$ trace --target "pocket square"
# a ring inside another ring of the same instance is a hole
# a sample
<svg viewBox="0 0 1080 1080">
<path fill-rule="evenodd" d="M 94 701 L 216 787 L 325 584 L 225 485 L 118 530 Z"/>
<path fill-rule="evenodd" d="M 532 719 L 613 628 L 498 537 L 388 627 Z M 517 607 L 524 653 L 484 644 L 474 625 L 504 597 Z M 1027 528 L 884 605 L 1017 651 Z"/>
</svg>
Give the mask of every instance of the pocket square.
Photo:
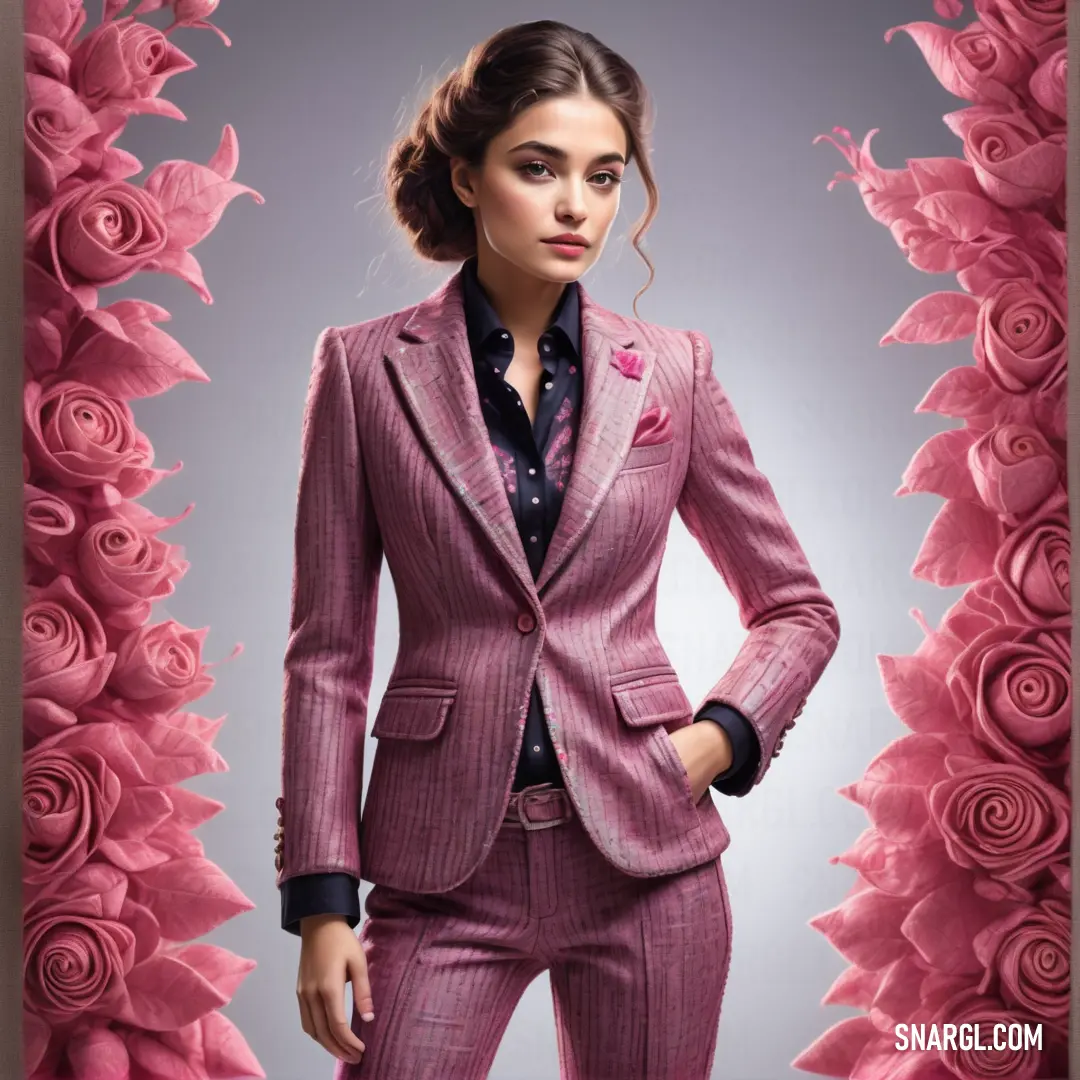
<svg viewBox="0 0 1080 1080">
<path fill-rule="evenodd" d="M 664 405 L 654 405 L 645 411 L 640 418 L 631 445 L 636 446 L 652 445 L 664 442 L 673 437 L 672 424 L 670 409 Z"/>
</svg>

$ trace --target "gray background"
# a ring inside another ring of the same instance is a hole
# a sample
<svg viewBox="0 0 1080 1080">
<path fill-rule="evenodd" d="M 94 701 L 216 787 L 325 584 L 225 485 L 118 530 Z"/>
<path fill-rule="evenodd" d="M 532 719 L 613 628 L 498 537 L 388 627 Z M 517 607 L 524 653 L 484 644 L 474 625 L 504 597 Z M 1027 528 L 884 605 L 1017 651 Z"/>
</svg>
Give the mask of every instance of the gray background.
<svg viewBox="0 0 1080 1080">
<path fill-rule="evenodd" d="M 910 579 L 909 568 L 940 499 L 892 497 L 916 447 L 951 422 L 912 410 L 938 374 L 970 359 L 970 344 L 878 349 L 877 340 L 912 300 L 956 282 L 912 270 L 884 228 L 870 220 L 852 184 L 825 191 L 843 157 L 811 138 L 841 124 L 858 139 L 875 126 L 878 163 L 899 167 L 906 158 L 960 153 L 939 117 L 962 104 L 939 87 L 908 37 L 882 40 L 889 26 L 933 17 L 930 0 L 780 0 L 754 5 L 606 0 L 530 4 L 509 0 L 456 0 L 437 9 L 417 0 L 398 0 L 387 12 L 340 0 L 300 7 L 228 0 L 214 19 L 234 40 L 228 50 L 210 33 L 183 31 L 174 40 L 199 62 L 199 70 L 174 78 L 162 93 L 189 114 L 188 123 L 136 117 L 120 143 L 151 167 L 167 157 L 207 161 L 227 121 L 239 131 L 240 180 L 263 193 L 266 206 L 235 200 L 212 235 L 195 249 L 216 302 L 208 308 L 178 279 L 145 274 L 102 295 L 102 304 L 128 294 L 159 302 L 174 314 L 166 325 L 213 378 L 134 405 L 137 421 L 154 443 L 157 467 L 185 466 L 143 500 L 158 514 L 175 514 L 194 501 L 195 513 L 162 537 L 183 546 L 192 566 L 175 595 L 153 615 L 211 628 L 204 660 L 219 662 L 241 641 L 244 655 L 215 671 L 219 685 L 193 708 L 228 719 L 215 743 L 231 770 L 191 784 L 228 807 L 199 831 L 208 853 L 258 906 L 208 938 L 259 963 L 225 1011 L 241 1028 L 272 1080 L 333 1075 L 333 1059 L 301 1031 L 295 995 L 299 940 L 281 932 L 272 858 L 279 789 L 281 662 L 287 634 L 300 423 L 315 336 L 322 327 L 369 318 L 421 300 L 455 268 L 415 261 L 383 208 L 377 177 L 387 145 L 436 72 L 448 72 L 475 42 L 507 23 L 552 16 L 590 30 L 637 65 L 658 104 L 653 149 L 662 205 L 646 241 L 658 275 L 638 305 L 643 319 L 708 333 L 718 374 L 843 625 L 840 647 L 766 782 L 741 801 L 716 797 L 734 840 L 723 858 L 733 906 L 733 955 L 713 1076 L 732 1080 L 764 1080 L 799 1075 L 788 1064 L 820 1031 L 853 1011 L 818 1004 L 846 963 L 806 922 L 841 901 L 855 875 L 827 860 L 849 847 L 867 823 L 862 812 L 835 793 L 904 729 L 886 707 L 874 656 L 914 651 L 922 634 L 907 612 L 918 605 L 933 623 L 957 594 Z M 698 699 L 728 666 L 744 636 L 733 599 L 676 516 L 660 581 L 657 628 L 691 698 Z M 559 1074 L 548 979 L 532 983 L 513 1017 L 491 1074 L 493 1080 L 546 1080 Z M 585 285 L 601 303 L 625 313 L 648 274 L 627 236 L 645 201 L 633 168 L 611 240 Z M 372 702 L 376 708 L 395 654 L 397 629 L 392 581 L 383 573 Z"/>
</svg>

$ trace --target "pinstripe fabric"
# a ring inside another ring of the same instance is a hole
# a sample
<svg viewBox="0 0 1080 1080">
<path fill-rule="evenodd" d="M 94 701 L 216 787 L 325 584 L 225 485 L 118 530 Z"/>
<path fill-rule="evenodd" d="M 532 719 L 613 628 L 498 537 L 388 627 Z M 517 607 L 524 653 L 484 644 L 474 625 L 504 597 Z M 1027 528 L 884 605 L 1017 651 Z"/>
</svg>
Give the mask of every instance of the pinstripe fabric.
<svg viewBox="0 0 1080 1080">
<path fill-rule="evenodd" d="M 332 870 L 409 892 L 445 892 L 463 884 L 493 849 L 509 795 L 532 681 L 536 676 L 569 796 L 583 828 L 606 861 L 632 877 L 667 875 L 715 860 L 730 838 L 711 797 L 695 803 L 669 733 L 696 714 L 654 630 L 656 584 L 671 515 L 677 510 L 737 599 L 747 636 L 733 663 L 704 698 L 729 704 L 751 720 L 764 748 L 753 784 L 759 783 L 838 643 L 837 617 L 753 458 L 738 420 L 712 369 L 711 349 L 702 335 L 622 318 L 581 293 L 585 392 L 575 460 L 558 523 L 541 572 L 533 581 L 480 411 L 465 331 L 459 271 L 422 303 L 404 311 L 319 335 L 305 414 L 298 503 L 291 631 L 285 661 L 282 779 L 283 848 L 277 879 Z M 370 727 L 378 741 L 361 823 L 360 794 L 379 571 L 384 558 L 393 579 L 400 622 L 399 646 L 388 687 Z M 630 448 L 643 409 L 656 403 L 671 409 L 674 440 Z M 641 379 L 627 377 L 611 361 L 616 350 L 630 348 L 644 359 Z"/>
<path fill-rule="evenodd" d="M 480 869 L 458 888 L 435 896 L 407 893 L 377 884 L 368 895 L 361 937 L 368 963 L 376 1019 L 364 1024 L 353 1011 L 352 1028 L 367 1048 L 359 1064 L 336 1062 L 335 1080 L 481 1080 L 486 1077 L 512 1013 L 528 984 L 544 970 L 550 971 L 562 1080 L 707 1080 L 715 1053 L 721 1004 L 730 963 L 731 923 L 726 885 L 719 858 L 672 876 L 645 878 L 626 876 L 605 859 L 577 820 L 573 820 L 542 831 L 527 831 L 519 824 L 503 823 Z"/>
</svg>

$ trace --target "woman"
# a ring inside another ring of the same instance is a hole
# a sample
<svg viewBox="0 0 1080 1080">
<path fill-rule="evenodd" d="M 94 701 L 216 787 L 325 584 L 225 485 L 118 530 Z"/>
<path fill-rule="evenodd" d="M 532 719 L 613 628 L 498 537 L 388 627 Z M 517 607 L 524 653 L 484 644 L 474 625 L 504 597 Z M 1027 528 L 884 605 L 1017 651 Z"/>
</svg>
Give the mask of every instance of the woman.
<svg viewBox="0 0 1080 1080">
<path fill-rule="evenodd" d="M 554 997 L 562 1075 L 570 1080 L 692 1080 L 709 1076 L 730 955 L 731 916 L 720 856 L 730 839 L 707 788 L 744 796 L 762 777 L 838 644 L 838 620 L 753 457 L 737 418 L 715 375 L 706 337 L 623 317 L 596 304 L 577 281 L 598 258 L 616 215 L 625 169 L 636 163 L 650 198 L 634 246 L 656 212 L 657 194 L 646 151 L 647 95 L 634 69 L 590 35 L 550 20 L 509 27 L 476 47 L 438 89 L 388 157 L 389 201 L 421 257 L 463 265 L 420 305 L 352 326 L 324 330 L 317 343 L 304 423 L 291 634 L 286 657 L 283 776 L 277 865 L 284 927 L 303 937 L 297 990 L 302 1028 L 338 1058 L 341 1080 L 473 1080 L 486 1076 L 514 1007 L 531 979 L 548 970 Z M 695 711 L 654 630 L 656 584 L 670 518 L 675 509 L 737 598 L 747 637 L 734 662 Z M 384 554 L 394 581 L 400 621 L 399 654 L 370 732 L 378 741 L 361 821 L 359 814 L 379 575 Z M 360 878 L 374 883 L 358 939 Z M 353 1020 L 345 1014 L 345 981 L 353 983 Z"/>
</svg>

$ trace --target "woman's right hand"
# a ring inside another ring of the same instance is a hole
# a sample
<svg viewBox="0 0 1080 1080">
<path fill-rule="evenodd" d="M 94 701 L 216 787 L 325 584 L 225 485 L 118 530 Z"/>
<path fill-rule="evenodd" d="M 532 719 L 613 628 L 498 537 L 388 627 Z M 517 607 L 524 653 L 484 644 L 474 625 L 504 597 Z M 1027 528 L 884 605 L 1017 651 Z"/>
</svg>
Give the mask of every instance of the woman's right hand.
<svg viewBox="0 0 1080 1080">
<path fill-rule="evenodd" d="M 345 982 L 351 980 L 355 1010 L 366 1020 L 373 1019 L 373 1007 L 365 953 L 359 938 L 343 916 L 335 914 L 304 917 L 301 921 L 301 949 L 297 989 L 302 1029 L 335 1056 L 352 1064 L 360 1061 L 366 1045 L 356 1037 L 345 1014 Z"/>
</svg>

